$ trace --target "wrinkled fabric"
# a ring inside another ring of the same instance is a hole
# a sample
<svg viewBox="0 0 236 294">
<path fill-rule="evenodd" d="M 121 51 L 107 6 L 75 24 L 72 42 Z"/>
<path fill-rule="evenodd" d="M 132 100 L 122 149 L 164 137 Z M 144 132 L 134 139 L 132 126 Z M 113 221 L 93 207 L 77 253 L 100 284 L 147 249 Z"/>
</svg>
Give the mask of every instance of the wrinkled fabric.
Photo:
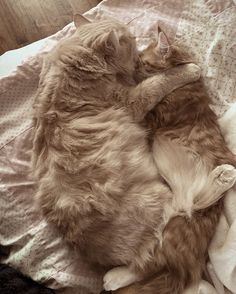
<svg viewBox="0 0 236 294">
<path fill-rule="evenodd" d="M 46 223 L 33 203 L 34 183 L 30 176 L 30 154 L 32 142 L 31 137 L 31 106 L 38 84 L 43 55 L 47 52 L 61 39 L 72 34 L 75 29 L 73 24 L 70 24 L 53 36 L 41 41 L 40 46 L 30 52 L 30 58 L 18 61 L 19 66 L 13 72 L 5 74 L 0 80 L 0 213 L 0 244 L 11 247 L 11 255 L 4 261 L 17 268 L 37 281 L 44 282 L 47 286 L 58 289 L 58 293 L 99 293 L 102 286 L 102 273 L 98 273 L 90 268 L 64 243 L 56 229 Z M 91 20 L 113 18 L 125 23 L 129 23 L 130 30 L 136 35 L 139 48 L 143 48 L 149 43 L 151 39 L 156 38 L 158 25 L 167 34 L 171 42 L 177 42 L 191 48 L 196 59 L 202 68 L 202 74 L 214 103 L 212 106 L 219 117 L 225 112 L 231 102 L 236 101 L 236 3 L 231 0 L 135 0 L 131 1 L 121 0 L 105 0 L 84 15 Z M 222 216 L 213 241 L 209 249 L 210 260 L 208 264 L 208 270 L 212 285 L 205 281 L 186 290 L 186 294 L 193 294 L 236 293 L 236 198 L 235 191 L 231 190 L 225 199 L 225 210 Z M 0 58 L 6 58 L 5 63 L 9 62 L 13 59 L 14 51 Z"/>
</svg>

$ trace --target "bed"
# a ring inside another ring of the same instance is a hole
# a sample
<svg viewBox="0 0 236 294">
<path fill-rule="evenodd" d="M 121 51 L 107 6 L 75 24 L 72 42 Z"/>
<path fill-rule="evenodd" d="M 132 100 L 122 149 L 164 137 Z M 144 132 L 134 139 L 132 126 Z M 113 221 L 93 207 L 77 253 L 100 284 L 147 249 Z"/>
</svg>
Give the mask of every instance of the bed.
<svg viewBox="0 0 236 294">
<path fill-rule="evenodd" d="M 98 293 L 102 290 L 102 278 L 103 272 L 98 272 L 90 267 L 65 244 L 56 230 L 44 220 L 39 211 L 33 206 L 34 182 L 30 175 L 30 155 L 32 143 L 31 133 L 32 129 L 31 116 L 31 107 L 34 94 L 37 88 L 42 63 L 43 55 L 47 52 L 61 39 L 72 34 L 76 27 L 71 23 L 54 35 L 17 50 L 10 51 L 0 56 L 0 212 L 0 244 L 11 249 L 10 255 L 1 260 L 20 270 L 35 280 L 55 289 L 59 293 L 79 294 Z M 202 68 L 202 74 L 213 101 L 212 107 L 219 117 L 225 112 L 236 99 L 236 2 L 232 0 L 158 0 L 105 0 L 84 14 L 89 20 L 113 18 L 125 23 L 130 22 L 130 30 L 136 35 L 139 48 L 143 48 L 150 42 L 150 38 L 155 38 L 158 26 L 165 31 L 171 41 L 186 45 L 191 48 L 198 62 Z M 236 293 L 236 193 L 233 188 L 225 198 L 225 210 L 221 217 L 215 236 L 209 248 L 208 281 L 203 281 L 198 285 L 186 291 L 186 293 L 220 293 Z"/>
</svg>

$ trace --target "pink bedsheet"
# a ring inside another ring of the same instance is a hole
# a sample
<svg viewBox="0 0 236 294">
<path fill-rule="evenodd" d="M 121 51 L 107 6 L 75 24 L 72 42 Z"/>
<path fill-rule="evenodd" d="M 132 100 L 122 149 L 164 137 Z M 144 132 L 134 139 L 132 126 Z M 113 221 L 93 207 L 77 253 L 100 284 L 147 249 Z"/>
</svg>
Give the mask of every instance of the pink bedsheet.
<svg viewBox="0 0 236 294">
<path fill-rule="evenodd" d="M 71 34 L 75 27 L 71 24 L 47 40 L 45 48 L 25 62 L 14 72 L 0 80 L 0 218 L 0 244 L 12 247 L 11 254 L 5 261 L 16 267 L 36 280 L 40 281 L 64 293 L 98 293 L 101 289 L 101 275 L 92 270 L 78 258 L 75 258 L 74 254 L 61 239 L 60 235 L 56 230 L 46 223 L 38 211 L 33 207 L 34 183 L 30 177 L 31 123 L 31 106 L 33 97 L 37 87 L 44 52 L 48 51 L 59 40 Z M 158 25 L 167 33 L 171 40 L 184 44 L 192 49 L 202 68 L 202 72 L 210 94 L 214 102 L 213 108 L 218 115 L 222 115 L 232 101 L 236 101 L 236 6 L 232 0 L 158 0 L 105 0 L 85 14 L 90 20 L 98 19 L 114 18 L 126 23 L 131 20 L 130 29 L 136 35 L 140 48 L 144 47 L 156 33 Z M 232 292 L 236 294 L 236 233 L 234 221 L 236 214 L 230 212 L 230 223 L 227 217 L 230 211 L 226 211 L 210 250 L 211 259 L 208 268 L 213 280 L 214 288 L 204 281 L 199 285 L 190 289 L 188 293 L 229 293 L 225 286 Z M 234 231 L 229 241 L 227 237 L 229 232 L 233 225 Z M 231 203 L 236 197 L 233 194 Z"/>
</svg>

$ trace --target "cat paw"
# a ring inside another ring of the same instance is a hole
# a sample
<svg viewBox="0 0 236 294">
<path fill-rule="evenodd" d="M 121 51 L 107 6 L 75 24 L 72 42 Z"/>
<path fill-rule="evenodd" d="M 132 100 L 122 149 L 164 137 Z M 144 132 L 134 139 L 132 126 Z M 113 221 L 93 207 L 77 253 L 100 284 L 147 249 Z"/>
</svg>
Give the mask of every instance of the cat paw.
<svg viewBox="0 0 236 294">
<path fill-rule="evenodd" d="M 121 267 L 116 267 L 106 273 L 103 279 L 103 286 L 106 291 L 113 291 L 118 289 L 129 285 L 140 280 L 138 275 L 130 270 L 128 267 L 124 266 L 119 266 Z"/>
<path fill-rule="evenodd" d="M 199 79 L 201 75 L 201 69 L 198 65 L 191 63 L 185 65 L 186 69 L 189 74 L 189 75 L 193 81 L 195 81 Z"/>
<path fill-rule="evenodd" d="M 234 184 L 236 181 L 236 170 L 234 167 L 234 166 L 228 164 L 225 164 L 218 166 L 212 171 L 214 180 L 221 186 L 225 187 L 226 189 L 230 189 Z"/>
</svg>

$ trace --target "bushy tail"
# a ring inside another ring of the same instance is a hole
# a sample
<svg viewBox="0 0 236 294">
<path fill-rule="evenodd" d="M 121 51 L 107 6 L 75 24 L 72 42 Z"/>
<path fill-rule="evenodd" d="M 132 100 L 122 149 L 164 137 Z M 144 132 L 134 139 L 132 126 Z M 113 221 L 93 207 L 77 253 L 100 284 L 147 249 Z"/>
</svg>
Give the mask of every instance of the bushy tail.
<svg viewBox="0 0 236 294">
<path fill-rule="evenodd" d="M 157 272 L 153 272 L 153 267 L 151 268 L 152 276 L 149 278 L 125 289 L 121 289 L 117 294 L 182 294 L 186 288 L 200 281 L 205 264 L 205 260 L 207 249 L 212 238 L 222 210 L 222 201 L 219 201 L 214 205 L 202 211 L 196 212 L 191 218 L 184 216 L 176 216 L 170 219 L 163 232 L 162 247 L 157 248 L 153 258 L 157 268 Z"/>
<path fill-rule="evenodd" d="M 140 284 L 135 286 L 135 294 L 152 294 L 156 293 L 161 294 L 178 294 L 183 293 L 185 286 L 185 284 L 183 280 L 178 280 L 174 273 L 171 273 L 167 271 L 162 273 L 148 281 L 144 282 L 143 281 L 143 285 Z"/>
<path fill-rule="evenodd" d="M 157 276 L 150 279 L 125 288 L 120 289 L 115 293 L 118 294 L 170 294 L 177 294 L 182 293 L 185 287 L 184 288 L 184 283 L 176 279 L 176 277 L 169 272 L 163 272 Z"/>
</svg>

